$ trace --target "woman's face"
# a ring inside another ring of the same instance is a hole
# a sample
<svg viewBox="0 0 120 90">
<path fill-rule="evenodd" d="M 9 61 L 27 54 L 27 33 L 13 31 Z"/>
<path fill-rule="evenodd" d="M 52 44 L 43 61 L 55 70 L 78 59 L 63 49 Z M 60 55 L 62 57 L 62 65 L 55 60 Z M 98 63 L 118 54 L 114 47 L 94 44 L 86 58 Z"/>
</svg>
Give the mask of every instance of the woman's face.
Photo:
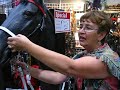
<svg viewBox="0 0 120 90">
<path fill-rule="evenodd" d="M 93 48 L 97 47 L 99 38 L 99 34 L 97 33 L 98 29 L 98 25 L 96 25 L 96 24 L 91 22 L 89 19 L 86 19 L 81 22 L 80 23 L 80 29 L 78 33 L 79 37 L 79 40 L 81 45 L 86 48 L 86 47 L 90 47 Z"/>
</svg>

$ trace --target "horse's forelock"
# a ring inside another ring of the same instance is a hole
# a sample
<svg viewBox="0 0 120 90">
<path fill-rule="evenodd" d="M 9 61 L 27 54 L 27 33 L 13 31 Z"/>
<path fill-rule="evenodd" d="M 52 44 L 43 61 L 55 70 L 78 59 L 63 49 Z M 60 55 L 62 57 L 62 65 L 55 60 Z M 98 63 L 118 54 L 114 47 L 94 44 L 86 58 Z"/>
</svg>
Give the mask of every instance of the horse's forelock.
<svg viewBox="0 0 120 90">
<path fill-rule="evenodd" d="M 29 0 L 20 0 L 20 2 L 27 2 Z"/>
<path fill-rule="evenodd" d="M 32 0 L 33 1 L 42 7 L 44 7 L 44 3 L 43 3 L 43 0 Z M 26 0 L 29 1 L 29 0 Z M 30 1 L 31 1 L 31 0 Z"/>
<path fill-rule="evenodd" d="M 19 3 L 19 4 L 24 3 L 25 4 L 26 3 L 27 5 L 28 1 L 29 0 L 20 0 Z"/>
</svg>

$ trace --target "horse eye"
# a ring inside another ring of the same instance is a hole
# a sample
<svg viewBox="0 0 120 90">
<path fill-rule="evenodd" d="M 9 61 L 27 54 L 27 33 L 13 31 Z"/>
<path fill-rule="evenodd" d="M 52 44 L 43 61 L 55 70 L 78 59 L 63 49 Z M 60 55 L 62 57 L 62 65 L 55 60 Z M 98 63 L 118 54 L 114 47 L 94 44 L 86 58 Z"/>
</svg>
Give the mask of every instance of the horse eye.
<svg viewBox="0 0 120 90">
<path fill-rule="evenodd" d="M 29 16 L 33 16 L 33 13 L 29 11 L 25 11 L 24 14 L 24 15 Z"/>
</svg>

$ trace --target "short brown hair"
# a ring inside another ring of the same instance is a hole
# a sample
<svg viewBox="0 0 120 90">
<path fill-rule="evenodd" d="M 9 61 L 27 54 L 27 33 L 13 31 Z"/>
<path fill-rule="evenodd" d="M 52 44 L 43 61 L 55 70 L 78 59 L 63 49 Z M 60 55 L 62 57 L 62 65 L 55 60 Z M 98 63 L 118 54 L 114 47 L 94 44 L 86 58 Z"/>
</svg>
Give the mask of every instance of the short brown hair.
<svg viewBox="0 0 120 90">
<path fill-rule="evenodd" d="M 99 27 L 98 33 L 99 32 L 103 32 L 104 31 L 109 32 L 111 28 L 112 22 L 109 15 L 102 11 L 92 10 L 94 11 L 90 11 L 85 14 L 80 18 L 80 22 L 84 20 L 85 19 L 87 19 L 92 20 L 90 21 L 98 25 Z"/>
<path fill-rule="evenodd" d="M 107 34 L 108 34 L 111 28 L 112 24 L 112 20 L 111 20 L 109 15 L 106 13 L 102 11 L 92 10 L 94 11 L 90 11 L 85 14 L 80 18 L 80 22 L 81 22 L 85 19 L 88 19 L 93 23 L 97 24 L 99 28 L 98 31 L 98 33 L 103 32 L 107 32 Z M 101 41 L 102 45 L 105 41 L 105 36 L 104 39 Z"/>
</svg>

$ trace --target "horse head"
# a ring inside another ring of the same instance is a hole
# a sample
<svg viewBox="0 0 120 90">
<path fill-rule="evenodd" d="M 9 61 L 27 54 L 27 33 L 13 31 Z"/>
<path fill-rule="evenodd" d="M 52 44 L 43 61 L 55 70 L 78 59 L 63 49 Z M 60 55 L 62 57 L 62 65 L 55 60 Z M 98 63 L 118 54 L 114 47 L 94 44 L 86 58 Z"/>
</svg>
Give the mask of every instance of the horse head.
<svg viewBox="0 0 120 90">
<path fill-rule="evenodd" d="M 44 47 L 49 49 L 54 50 L 54 43 L 55 37 L 54 30 L 54 26 L 52 22 L 52 20 L 50 16 L 50 13 L 43 3 L 43 1 L 41 0 L 21 0 L 20 4 L 11 10 L 11 11 L 9 15 L 6 20 L 5 20 L 1 26 L 2 26 L 6 28 L 12 32 L 16 35 L 20 33 L 26 36 L 32 41 L 35 43 L 40 45 Z M 3 65 L 4 65 L 5 62 L 9 61 L 9 57 L 10 58 L 12 53 L 10 49 L 8 47 L 7 43 L 7 39 L 10 35 L 2 30 L 0 30 L 0 64 Z"/>
</svg>

